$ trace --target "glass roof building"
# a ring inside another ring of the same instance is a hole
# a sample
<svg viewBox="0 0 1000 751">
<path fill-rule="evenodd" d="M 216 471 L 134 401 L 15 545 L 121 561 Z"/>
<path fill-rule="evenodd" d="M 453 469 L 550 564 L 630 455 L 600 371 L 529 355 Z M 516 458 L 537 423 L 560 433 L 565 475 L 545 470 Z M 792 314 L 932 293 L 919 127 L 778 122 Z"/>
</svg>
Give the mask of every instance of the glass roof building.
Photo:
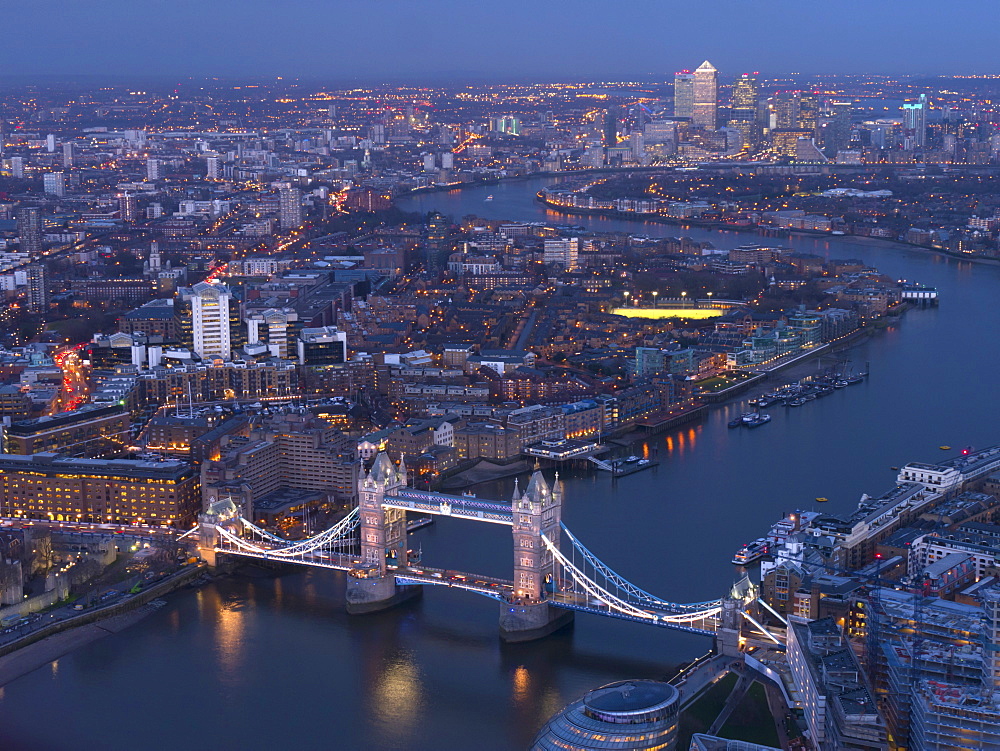
<svg viewBox="0 0 1000 751">
<path fill-rule="evenodd" d="M 539 732 L 532 746 L 532 751 L 569 751 L 599 749 L 659 750 L 670 751 L 677 743 L 679 695 L 677 689 L 666 683 L 648 680 L 635 680 L 612 683 L 589 692 L 583 698 L 572 703 L 551 718 Z"/>
</svg>

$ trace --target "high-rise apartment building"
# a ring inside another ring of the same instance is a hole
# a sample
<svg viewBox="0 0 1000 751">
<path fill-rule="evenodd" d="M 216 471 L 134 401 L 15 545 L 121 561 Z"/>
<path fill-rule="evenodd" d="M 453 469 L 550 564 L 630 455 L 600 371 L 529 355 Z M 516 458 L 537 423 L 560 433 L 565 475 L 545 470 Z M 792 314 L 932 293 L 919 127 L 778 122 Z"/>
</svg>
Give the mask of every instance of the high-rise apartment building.
<svg viewBox="0 0 1000 751">
<path fill-rule="evenodd" d="M 760 90 L 759 84 L 756 74 L 743 74 L 734 84 L 732 95 L 729 125 L 741 133 L 743 148 L 749 148 L 756 144 L 758 127 L 757 118 Z"/>
<path fill-rule="evenodd" d="M 45 194 L 60 197 L 64 197 L 66 192 L 65 183 L 65 176 L 63 172 L 52 172 L 43 174 L 43 189 Z"/>
<path fill-rule="evenodd" d="M 826 151 L 828 156 L 834 156 L 837 151 L 847 149 L 850 143 L 853 111 L 853 106 L 851 102 L 843 102 L 827 101 L 824 106 L 824 113 L 817 131 L 818 142 Z"/>
<path fill-rule="evenodd" d="M 291 229 L 301 226 L 303 219 L 303 213 L 301 195 L 298 189 L 290 185 L 286 185 L 279 190 L 280 213 L 279 220 L 282 229 Z"/>
<path fill-rule="evenodd" d="M 230 306 L 234 303 L 230 289 L 224 285 L 220 284 L 200 282 L 192 287 L 179 290 L 179 294 L 187 300 L 191 307 L 191 326 L 193 349 L 200 357 L 210 359 L 215 358 L 226 360 L 231 359 L 232 341 L 230 326 Z"/>
<path fill-rule="evenodd" d="M 25 160 L 23 157 L 15 156 L 10 158 L 10 168 L 12 177 L 18 179 L 23 179 L 25 176 Z"/>
<path fill-rule="evenodd" d="M 903 119 L 904 135 L 911 139 L 912 145 L 916 148 L 922 148 L 926 147 L 927 125 L 927 112 L 929 105 L 926 94 L 921 94 L 917 102 L 903 103 Z"/>
<path fill-rule="evenodd" d="M 20 240 L 20 249 L 32 256 L 40 254 L 42 250 L 42 240 L 41 209 L 37 207 L 22 207 L 16 211 L 17 228 Z"/>
<path fill-rule="evenodd" d="M 675 74 L 674 83 L 674 117 L 683 118 L 693 118 L 694 114 L 694 91 L 695 79 L 694 74 L 690 71 L 685 70 Z"/>
<path fill-rule="evenodd" d="M 207 178 L 211 180 L 217 180 L 221 179 L 222 173 L 222 161 L 221 157 L 215 156 L 210 156 L 206 158 L 207 169 L 206 174 Z"/>
<path fill-rule="evenodd" d="M 27 285 L 26 289 L 27 305 L 28 311 L 34 313 L 42 313 L 48 309 L 48 302 L 47 274 L 44 266 L 40 264 L 33 264 L 26 267 Z"/>
<path fill-rule="evenodd" d="M 134 222 L 138 220 L 139 216 L 137 199 L 135 195 L 127 192 L 119 195 L 119 210 L 121 219 L 126 222 Z"/>
<path fill-rule="evenodd" d="M 694 71 L 694 88 L 693 121 L 694 125 L 709 129 L 715 129 L 717 125 L 717 88 L 718 70 L 706 60 Z"/>
<path fill-rule="evenodd" d="M 159 160 L 152 158 L 148 159 L 146 164 L 147 180 L 151 182 L 161 179 L 162 175 L 162 166 Z"/>
<path fill-rule="evenodd" d="M 62 166 L 66 168 L 74 166 L 74 145 L 72 141 L 68 141 L 63 144 Z"/>
<path fill-rule="evenodd" d="M 560 264 L 565 271 L 574 270 L 577 266 L 579 246 L 579 238 L 564 238 L 560 239 L 549 239 L 544 241 L 544 254 L 543 259 L 545 264 Z"/>
</svg>

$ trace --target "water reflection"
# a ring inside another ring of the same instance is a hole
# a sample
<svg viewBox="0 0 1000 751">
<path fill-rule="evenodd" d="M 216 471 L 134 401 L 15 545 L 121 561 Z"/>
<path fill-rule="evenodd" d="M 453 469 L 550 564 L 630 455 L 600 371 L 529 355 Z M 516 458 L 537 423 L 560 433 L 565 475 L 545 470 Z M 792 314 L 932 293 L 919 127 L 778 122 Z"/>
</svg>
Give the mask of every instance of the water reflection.
<svg viewBox="0 0 1000 751">
<path fill-rule="evenodd" d="M 374 683 L 370 705 L 370 712 L 378 725 L 380 746 L 388 748 L 396 748 L 405 746 L 422 714 L 424 691 L 417 666 L 411 652 L 397 651 L 384 663 Z"/>
</svg>

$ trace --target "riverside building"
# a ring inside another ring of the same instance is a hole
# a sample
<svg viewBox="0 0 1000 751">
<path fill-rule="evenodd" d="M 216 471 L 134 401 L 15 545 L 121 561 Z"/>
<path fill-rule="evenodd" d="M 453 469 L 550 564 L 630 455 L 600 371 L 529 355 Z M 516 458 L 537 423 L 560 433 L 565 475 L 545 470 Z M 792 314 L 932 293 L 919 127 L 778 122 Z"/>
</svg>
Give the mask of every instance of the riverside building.
<svg viewBox="0 0 1000 751">
<path fill-rule="evenodd" d="M 0 454 L 0 516 L 27 519 L 163 526 L 191 528 L 201 505 L 198 474 L 189 464 L 176 461 L 154 462 L 118 459 L 78 459 L 51 453 L 40 453 L 27 456 Z"/>
</svg>

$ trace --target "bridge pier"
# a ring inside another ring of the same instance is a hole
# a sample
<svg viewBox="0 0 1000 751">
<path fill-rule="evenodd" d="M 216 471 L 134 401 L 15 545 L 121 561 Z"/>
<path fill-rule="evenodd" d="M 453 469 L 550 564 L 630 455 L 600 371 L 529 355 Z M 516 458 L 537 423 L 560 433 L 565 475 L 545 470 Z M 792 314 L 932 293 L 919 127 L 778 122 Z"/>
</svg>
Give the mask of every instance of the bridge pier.
<svg viewBox="0 0 1000 751">
<path fill-rule="evenodd" d="M 543 638 L 572 623 L 574 616 L 573 611 L 554 607 L 545 602 L 529 604 L 504 603 L 501 607 L 499 620 L 500 636 L 506 642 L 524 642 Z"/>
<path fill-rule="evenodd" d="M 394 576 L 366 578 L 356 578 L 348 575 L 346 591 L 346 608 L 348 613 L 354 615 L 377 612 L 388 609 L 403 602 L 422 596 L 424 586 L 418 585 L 397 585 Z"/>
</svg>

